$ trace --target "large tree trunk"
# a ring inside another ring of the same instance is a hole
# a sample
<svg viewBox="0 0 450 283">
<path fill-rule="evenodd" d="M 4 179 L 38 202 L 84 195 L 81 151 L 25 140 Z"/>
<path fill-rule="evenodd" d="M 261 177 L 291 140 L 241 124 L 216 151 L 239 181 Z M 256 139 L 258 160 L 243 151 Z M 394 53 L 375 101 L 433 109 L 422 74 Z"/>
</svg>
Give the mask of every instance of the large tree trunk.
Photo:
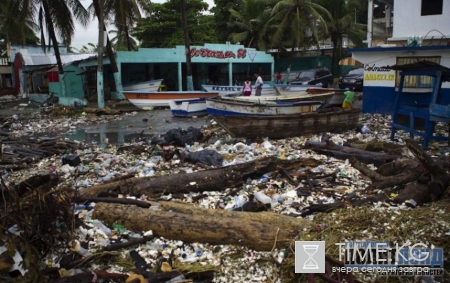
<svg viewBox="0 0 450 283">
<path fill-rule="evenodd" d="M 101 0 L 94 0 L 93 2 L 96 13 L 98 20 L 99 25 L 98 48 L 98 56 L 97 61 L 98 59 L 97 72 L 97 94 L 98 108 L 102 109 L 105 108 L 104 95 L 104 87 L 103 68 L 103 64 L 104 30 L 103 9 Z"/>
<path fill-rule="evenodd" d="M 186 82 L 188 91 L 193 91 L 194 89 L 193 85 L 192 70 L 191 63 L 190 44 L 190 40 L 188 30 L 186 14 L 186 0 L 181 0 L 181 5 L 182 25 L 185 44 L 186 67 L 186 76 L 187 80 Z"/>
<path fill-rule="evenodd" d="M 296 169 L 302 166 L 316 167 L 320 165 L 320 161 L 313 159 L 281 160 L 274 157 L 265 158 L 235 165 L 205 170 L 188 174 L 174 174 L 160 177 L 148 178 L 133 178 L 112 183 L 89 187 L 81 191 L 79 195 L 87 197 L 97 196 L 102 193 L 130 193 L 134 195 L 152 195 L 164 193 L 182 193 L 212 191 L 220 191 L 241 185 L 249 177 L 255 177 L 260 176 L 266 173 L 276 171 L 279 166 L 287 170 Z"/>
<path fill-rule="evenodd" d="M 272 215 L 275 213 L 257 213 L 222 211 L 211 211 L 207 209 L 193 207 L 189 209 L 172 207 L 177 210 L 187 212 L 183 213 L 172 211 L 145 209 L 126 205 L 98 203 L 95 208 L 93 218 L 101 220 L 107 224 L 117 223 L 124 225 L 127 229 L 137 231 L 145 231 L 152 230 L 154 234 L 168 239 L 192 242 L 208 243 L 214 245 L 232 244 L 237 245 L 242 245 L 255 250 L 266 251 L 287 246 L 303 229 L 309 225 L 309 221 L 280 215 Z"/>
<path fill-rule="evenodd" d="M 361 162 L 368 164 L 373 164 L 377 166 L 390 162 L 399 158 L 399 155 L 394 155 L 385 153 L 377 152 L 373 152 L 361 149 L 350 147 L 337 145 L 331 140 L 328 139 L 323 142 L 313 142 L 309 141 L 305 143 L 305 148 L 314 150 L 318 153 L 337 158 L 342 160 L 354 158 Z"/>
</svg>

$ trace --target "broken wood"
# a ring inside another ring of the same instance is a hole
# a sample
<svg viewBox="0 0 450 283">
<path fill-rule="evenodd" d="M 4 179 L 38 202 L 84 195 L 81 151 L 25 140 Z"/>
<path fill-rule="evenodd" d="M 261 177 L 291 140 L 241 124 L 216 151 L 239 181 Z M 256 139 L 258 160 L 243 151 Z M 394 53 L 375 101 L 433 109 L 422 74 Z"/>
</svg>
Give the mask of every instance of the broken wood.
<svg viewBox="0 0 450 283">
<path fill-rule="evenodd" d="M 395 155 L 377 152 L 373 152 L 351 147 L 337 145 L 331 140 L 325 140 L 325 142 L 313 142 L 309 141 L 305 143 L 305 148 L 314 150 L 318 153 L 337 158 L 342 160 L 354 158 L 364 163 L 369 164 L 373 164 L 376 166 L 390 162 L 399 158 L 399 155 Z"/>
<path fill-rule="evenodd" d="M 142 208 L 148 208 L 152 205 L 151 204 L 145 201 L 137 200 L 136 199 L 122 198 L 100 197 L 78 197 L 73 200 L 78 203 L 85 202 L 96 202 L 96 203 L 100 202 L 111 203 L 130 204 L 135 205 Z"/>
<path fill-rule="evenodd" d="M 237 245 L 243 245 L 255 250 L 266 251 L 283 247 L 295 238 L 310 222 L 306 220 L 279 215 L 279 219 L 286 218 L 276 223 L 272 220 L 268 221 L 267 213 L 255 213 L 224 211 L 218 211 L 199 208 L 192 208 L 192 213 L 183 213 L 172 211 L 144 209 L 133 206 L 114 204 L 98 203 L 94 210 L 93 218 L 98 219 L 110 225 L 117 223 L 125 226 L 128 230 L 141 231 L 152 230 L 155 235 L 170 239 L 188 242 L 198 242 L 216 245 L 230 244 Z"/>
<path fill-rule="evenodd" d="M 384 176 L 377 172 L 371 169 L 364 164 L 355 159 L 351 159 L 350 162 L 352 166 L 371 179 L 372 183 L 366 189 L 367 192 L 372 192 L 392 187 L 398 185 L 404 185 L 410 182 L 417 180 L 420 176 L 426 172 L 421 164 L 415 161 L 410 158 L 402 158 L 385 165 L 385 168 L 388 167 L 392 168 L 391 173 L 395 172 L 395 170 L 399 170 L 399 174 L 392 174 L 389 176 Z"/>
<path fill-rule="evenodd" d="M 165 193 L 182 193 L 212 191 L 220 191 L 237 186 L 242 185 L 247 178 L 257 177 L 269 172 L 276 171 L 279 165 L 287 170 L 298 168 L 299 165 L 315 167 L 322 163 L 318 160 L 306 158 L 307 159 L 286 160 L 278 159 L 275 157 L 267 157 L 261 159 L 239 164 L 224 167 L 209 169 L 187 174 L 174 174 L 160 177 L 146 178 L 134 178 L 112 183 L 89 187 L 81 191 L 80 195 L 85 197 L 96 196 L 101 193 L 127 193 L 139 196 L 143 194 L 148 195 L 155 195 Z"/>
</svg>

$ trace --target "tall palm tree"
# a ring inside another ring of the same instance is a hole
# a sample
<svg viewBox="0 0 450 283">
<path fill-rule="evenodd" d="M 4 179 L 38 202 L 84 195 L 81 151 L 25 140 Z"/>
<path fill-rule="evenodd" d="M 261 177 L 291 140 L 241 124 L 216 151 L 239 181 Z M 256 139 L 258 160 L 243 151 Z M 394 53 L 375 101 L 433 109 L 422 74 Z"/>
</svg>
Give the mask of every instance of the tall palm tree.
<svg viewBox="0 0 450 283">
<path fill-rule="evenodd" d="M 193 84 L 192 73 L 191 63 L 190 46 L 190 42 L 186 13 L 186 5 L 185 0 L 181 0 L 180 2 L 180 6 L 182 19 L 182 25 L 183 33 L 185 44 L 186 67 L 187 83 L 187 90 L 190 91 L 194 90 Z"/>
<path fill-rule="evenodd" d="M 45 35 L 47 32 L 53 47 L 58 67 L 62 89 L 62 96 L 66 95 L 64 80 L 64 73 L 59 48 L 57 34 L 62 41 L 70 45 L 72 39 L 74 34 L 75 28 L 74 18 L 79 21 L 82 25 L 87 25 L 89 14 L 82 4 L 80 0 L 73 0 L 69 1 L 65 0 L 7 0 L 9 5 L 8 10 L 8 14 L 5 20 L 6 26 L 10 28 L 17 22 L 35 22 L 37 18 L 41 37 L 41 45 L 44 51 L 47 43 Z"/>
<path fill-rule="evenodd" d="M 16 5 L 17 3 L 13 0 L 6 0 L 0 2 L 0 36 L 4 38 L 4 43 L 21 44 L 31 43 L 36 44 L 40 41 L 39 40 L 35 33 L 39 31 L 39 26 L 35 24 L 35 20 L 26 20 L 25 22 L 21 22 L 17 15 L 13 16 L 13 14 L 16 10 Z"/>
<path fill-rule="evenodd" d="M 333 43 L 332 66 L 332 73 L 336 74 L 335 70 L 337 66 L 337 62 L 342 58 L 342 46 L 343 38 L 347 37 L 352 40 L 355 44 L 361 44 L 366 35 L 366 25 L 357 23 L 355 19 L 355 11 L 358 10 L 364 9 L 362 1 L 358 0 L 318 0 L 318 2 L 330 12 L 323 15 L 323 18 L 328 29 L 328 31 L 324 34 L 329 37 Z"/>
<path fill-rule="evenodd" d="M 239 11 L 233 9 L 229 9 L 230 15 L 230 21 L 231 28 L 236 31 L 232 33 L 231 32 L 230 37 L 233 43 L 241 42 L 248 47 L 252 47 L 262 51 L 266 51 L 268 47 L 265 26 L 270 17 L 270 8 L 265 0 L 243 0 L 243 4 Z"/>
<path fill-rule="evenodd" d="M 295 48 L 310 47 L 311 45 L 318 44 L 317 29 L 317 24 L 323 24 L 324 22 L 322 15 L 327 13 L 326 9 L 310 0 L 283 0 L 279 1 L 272 1 L 274 5 L 271 12 L 271 17 L 266 26 L 274 26 L 274 31 L 271 37 L 272 46 L 279 48 L 283 48 L 286 43 L 291 49 L 290 58 L 292 63 L 294 56 L 294 52 Z M 290 75 L 285 75 L 285 84 L 287 79 Z M 288 70 L 288 74 L 290 70 L 290 64 Z"/>
<path fill-rule="evenodd" d="M 140 9 L 145 12 L 149 10 L 150 0 L 97 0 L 102 2 L 102 19 L 101 24 L 99 21 L 99 29 L 102 29 L 102 33 L 106 33 L 106 24 L 111 23 L 117 27 L 117 36 L 122 37 L 127 39 L 127 43 L 128 51 L 131 51 L 133 48 L 129 39 L 129 31 L 141 17 Z M 119 98 L 125 99 L 122 93 L 122 87 L 120 75 L 111 42 L 107 35 L 106 42 L 106 52 L 110 61 L 111 67 L 115 82 L 116 88 Z M 98 19 L 99 18 L 98 9 L 94 4 L 89 9 L 94 11 L 94 13 Z"/>
</svg>

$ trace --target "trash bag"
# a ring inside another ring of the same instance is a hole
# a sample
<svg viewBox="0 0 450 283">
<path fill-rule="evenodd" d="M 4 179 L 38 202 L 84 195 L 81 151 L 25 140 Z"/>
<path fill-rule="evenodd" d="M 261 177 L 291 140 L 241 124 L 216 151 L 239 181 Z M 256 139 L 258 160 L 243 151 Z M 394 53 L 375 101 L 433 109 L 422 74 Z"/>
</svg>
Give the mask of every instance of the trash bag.
<svg viewBox="0 0 450 283">
<path fill-rule="evenodd" d="M 204 150 L 193 152 L 188 153 L 186 156 L 184 160 L 187 162 L 192 163 L 194 164 L 199 163 L 206 165 L 218 166 L 222 166 L 223 162 L 223 157 L 217 152 L 213 150 L 209 149 L 204 149 Z"/>
<path fill-rule="evenodd" d="M 200 130 L 195 128 L 191 126 L 186 130 L 181 129 L 181 128 L 169 130 L 164 136 L 164 139 L 169 143 L 177 146 L 184 147 L 186 144 L 191 145 L 200 140 L 203 139 L 204 135 L 203 134 Z"/>
</svg>

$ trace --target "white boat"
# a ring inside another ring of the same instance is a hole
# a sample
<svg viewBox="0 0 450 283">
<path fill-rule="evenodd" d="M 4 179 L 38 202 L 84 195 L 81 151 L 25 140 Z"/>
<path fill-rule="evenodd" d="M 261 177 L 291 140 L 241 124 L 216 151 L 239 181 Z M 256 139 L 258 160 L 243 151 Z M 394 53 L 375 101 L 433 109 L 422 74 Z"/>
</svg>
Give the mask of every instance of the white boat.
<svg viewBox="0 0 450 283">
<path fill-rule="evenodd" d="M 289 115 L 310 112 L 314 111 L 322 105 L 322 101 L 301 101 L 297 102 L 277 101 L 266 101 L 258 103 L 257 102 L 237 101 L 217 97 L 215 98 L 210 98 L 206 99 L 207 110 L 208 114 L 215 116 L 215 115 L 226 116 L 249 116 L 247 115 L 258 116 L 283 115 Z"/>
<path fill-rule="evenodd" d="M 182 117 L 203 116 L 208 115 L 207 111 L 206 102 L 206 98 L 202 97 L 204 98 L 199 98 L 179 100 L 170 100 L 169 103 L 172 115 L 178 117 Z"/>
<path fill-rule="evenodd" d="M 219 93 L 215 92 L 195 91 L 166 91 L 162 92 L 152 91 L 154 92 L 146 91 L 123 91 L 124 96 L 134 105 L 142 109 L 150 109 L 154 107 L 169 107 L 169 101 L 173 100 L 201 98 L 217 97 Z"/>
<path fill-rule="evenodd" d="M 313 94 L 306 92 L 302 93 L 293 94 L 288 95 L 260 96 L 246 96 L 238 95 L 240 96 L 233 95 L 229 95 L 221 96 L 223 99 L 252 102 L 263 103 L 266 101 L 289 101 L 293 102 L 298 101 L 306 101 L 310 100 L 319 101 L 325 102 L 330 100 L 331 98 L 335 96 L 335 92 L 328 92 Z"/>
<path fill-rule="evenodd" d="M 283 84 L 276 84 L 274 86 L 276 90 L 279 95 L 289 95 L 302 94 L 307 92 L 308 88 L 312 87 L 310 86 L 312 85 L 301 85 Z M 317 85 L 316 87 L 321 87 L 321 85 Z"/>
<path fill-rule="evenodd" d="M 164 79 L 159 79 L 155 80 L 152 80 L 136 83 L 124 85 L 122 87 L 124 91 L 139 91 L 137 90 L 145 91 L 158 91 L 163 80 Z"/>
<path fill-rule="evenodd" d="M 242 93 L 243 86 L 234 86 L 214 85 L 202 85 L 202 87 L 205 91 L 210 92 L 218 92 L 220 96 L 223 96 L 231 94 L 238 94 Z M 277 91 L 274 87 L 267 84 L 264 84 L 262 88 L 261 93 L 262 96 L 269 95 L 277 95 Z M 253 86 L 252 87 L 252 94 L 250 95 L 254 96 L 255 94 L 255 90 Z"/>
</svg>

